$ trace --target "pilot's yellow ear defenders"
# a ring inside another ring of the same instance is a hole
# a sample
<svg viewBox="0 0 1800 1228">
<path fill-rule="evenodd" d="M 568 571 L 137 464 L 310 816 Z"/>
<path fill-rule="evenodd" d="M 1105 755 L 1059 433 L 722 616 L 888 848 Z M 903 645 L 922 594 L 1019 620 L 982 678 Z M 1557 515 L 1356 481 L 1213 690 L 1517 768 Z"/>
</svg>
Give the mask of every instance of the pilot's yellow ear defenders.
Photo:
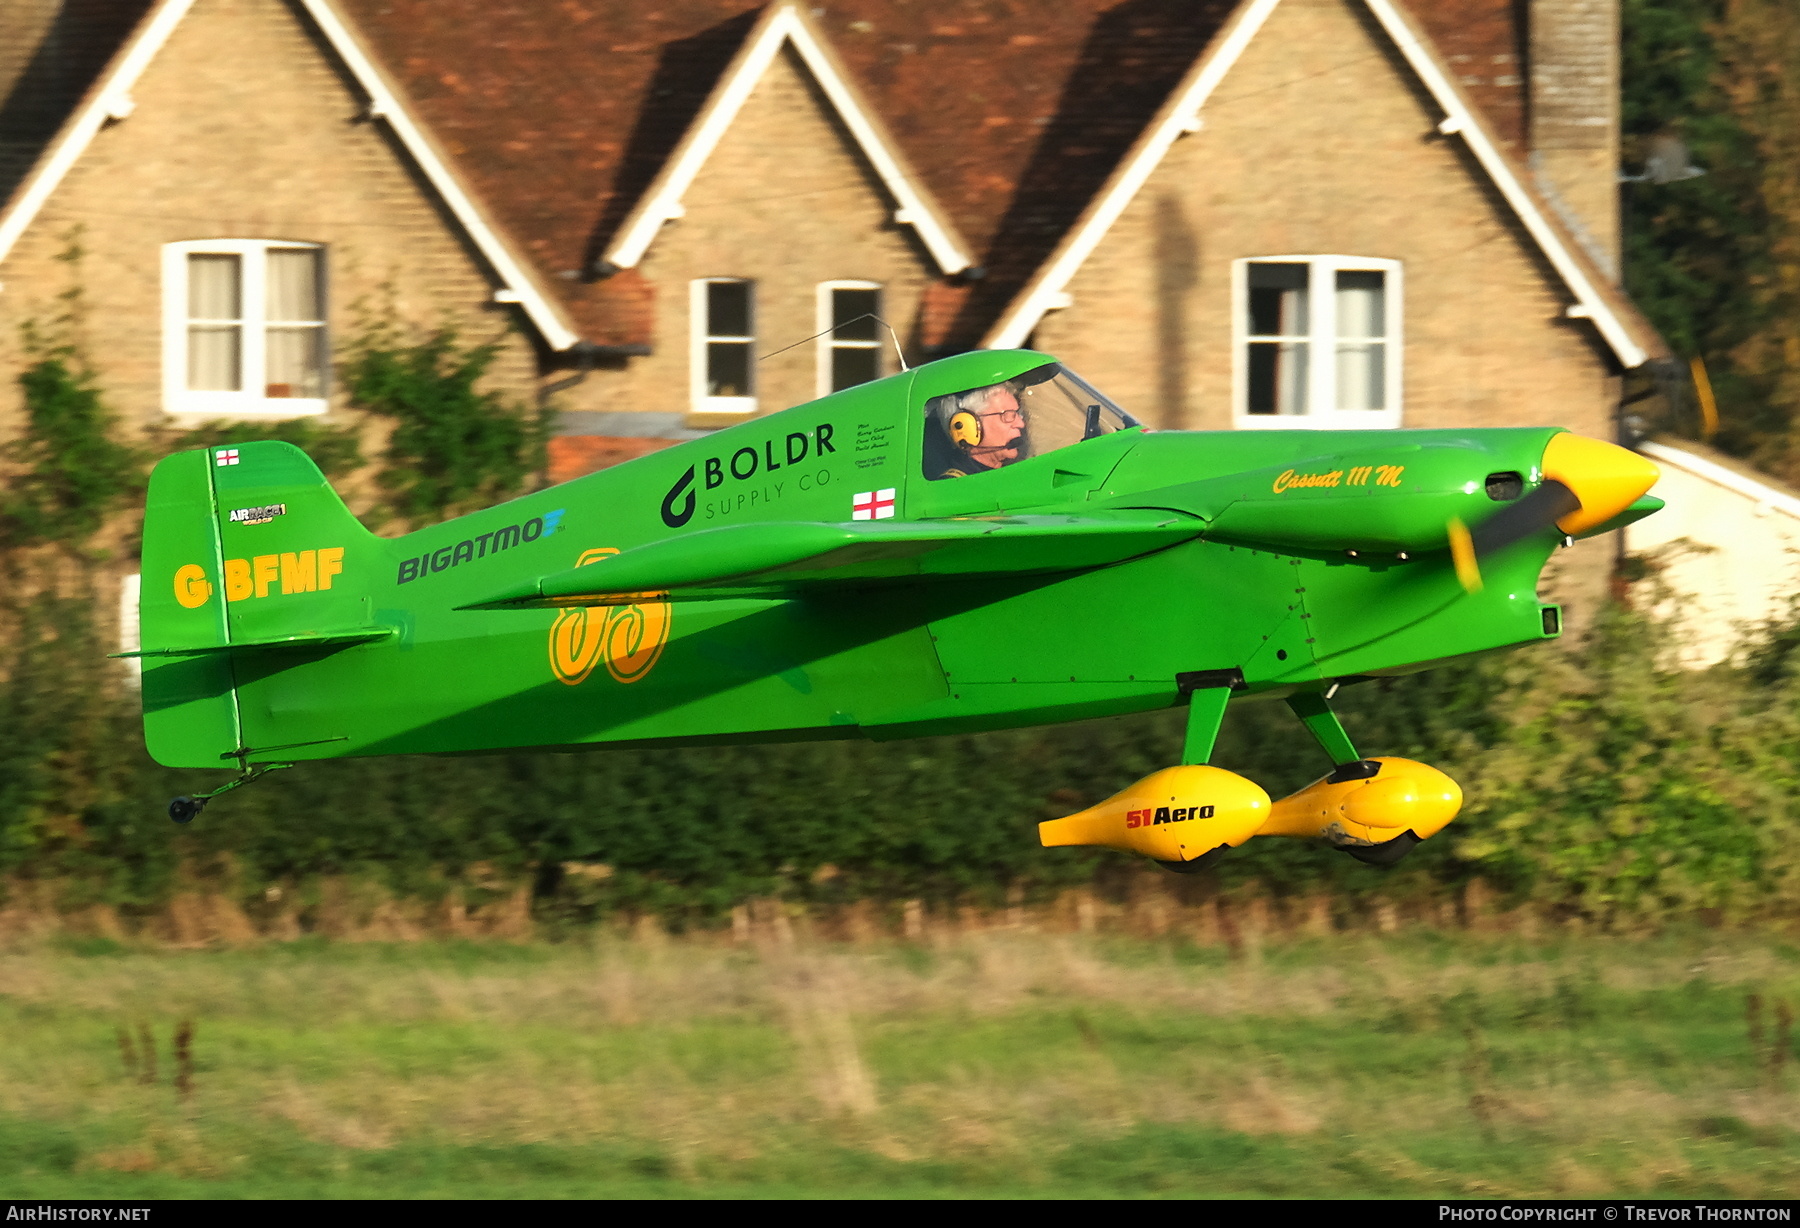
<svg viewBox="0 0 1800 1228">
<path fill-rule="evenodd" d="M 949 431 L 953 442 L 972 448 L 980 446 L 983 436 L 983 432 L 979 416 L 965 410 L 954 413 L 949 422 Z"/>
</svg>

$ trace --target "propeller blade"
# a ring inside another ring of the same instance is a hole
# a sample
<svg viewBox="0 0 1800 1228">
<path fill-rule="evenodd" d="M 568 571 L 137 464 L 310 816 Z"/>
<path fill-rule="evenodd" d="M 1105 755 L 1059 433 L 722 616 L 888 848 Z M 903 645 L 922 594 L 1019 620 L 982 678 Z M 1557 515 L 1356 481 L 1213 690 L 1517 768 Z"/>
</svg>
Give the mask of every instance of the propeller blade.
<svg viewBox="0 0 1800 1228">
<path fill-rule="evenodd" d="M 1473 548 L 1478 558 L 1488 556 L 1547 529 L 1557 527 L 1557 522 L 1582 508 L 1582 502 L 1570 487 L 1554 479 L 1546 479 L 1536 488 L 1521 498 L 1504 506 L 1472 531 Z"/>
<path fill-rule="evenodd" d="M 1452 558 L 1457 576 L 1466 591 L 1472 594 L 1481 591 L 1483 583 L 1474 546 L 1470 532 L 1458 518 L 1451 517 L 1446 526 Z"/>
<path fill-rule="evenodd" d="M 1536 488 L 1521 498 L 1503 507 L 1471 531 L 1454 517 L 1446 524 L 1449 545 L 1457 577 L 1468 593 L 1480 592 L 1483 586 L 1479 561 L 1549 528 L 1558 528 L 1557 522 L 1582 509 L 1582 503 L 1570 487 L 1554 479 L 1546 479 Z"/>
</svg>

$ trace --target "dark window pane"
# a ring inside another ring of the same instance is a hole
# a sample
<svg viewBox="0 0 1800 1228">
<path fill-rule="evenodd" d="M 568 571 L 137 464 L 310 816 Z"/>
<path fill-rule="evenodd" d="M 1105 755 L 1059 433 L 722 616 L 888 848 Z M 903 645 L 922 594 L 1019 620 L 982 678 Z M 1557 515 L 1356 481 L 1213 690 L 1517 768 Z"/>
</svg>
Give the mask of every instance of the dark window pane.
<svg viewBox="0 0 1800 1228">
<path fill-rule="evenodd" d="M 1253 344 L 1249 346 L 1248 363 L 1248 390 L 1247 413 L 1266 415 L 1275 413 L 1275 390 L 1276 346 L 1271 344 Z"/>
<path fill-rule="evenodd" d="M 1308 332 L 1308 266 L 1300 263 L 1251 263 L 1248 268 L 1250 329 L 1252 336 L 1302 336 Z"/>
<path fill-rule="evenodd" d="M 710 282 L 707 287 L 707 333 L 712 336 L 735 336 L 746 337 L 751 335 L 751 283 L 744 281 L 732 282 Z"/>
<path fill-rule="evenodd" d="M 750 380 L 751 370 L 750 347 L 747 343 L 727 342 L 709 342 L 707 348 L 707 395 L 717 397 L 747 397 L 752 395 Z"/>
<path fill-rule="evenodd" d="M 1248 356 L 1247 412 L 1251 414 L 1302 414 L 1306 412 L 1307 343 L 1263 343 L 1250 344 Z"/>
<path fill-rule="evenodd" d="M 877 379 L 879 375 L 879 349 L 867 347 L 834 347 L 831 356 L 832 361 L 831 382 L 832 391 L 837 391 Z"/>
<path fill-rule="evenodd" d="M 1301 262 L 1274 262 L 1260 261 L 1251 263 L 1248 268 L 1249 282 L 1252 288 L 1291 289 L 1304 289 L 1308 286 L 1309 265 Z"/>
<path fill-rule="evenodd" d="M 873 318 L 878 312 L 878 291 L 873 289 L 833 289 L 832 294 L 833 339 L 870 341 L 877 340 L 877 321 Z"/>
</svg>

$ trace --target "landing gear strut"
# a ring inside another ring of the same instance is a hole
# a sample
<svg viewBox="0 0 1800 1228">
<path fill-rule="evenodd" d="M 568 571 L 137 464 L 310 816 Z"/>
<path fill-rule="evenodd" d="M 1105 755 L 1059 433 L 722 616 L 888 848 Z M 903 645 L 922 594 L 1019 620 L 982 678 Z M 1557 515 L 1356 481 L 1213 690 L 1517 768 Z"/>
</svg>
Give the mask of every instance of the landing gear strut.
<svg viewBox="0 0 1800 1228">
<path fill-rule="evenodd" d="M 1209 763 L 1227 703 L 1244 682 L 1240 670 L 1197 671 L 1176 676 L 1179 693 L 1190 705 L 1181 765 L 1156 772 L 1099 804 L 1077 814 L 1039 824 L 1040 841 L 1046 846 L 1096 845 L 1147 856 L 1175 873 L 1197 873 L 1215 864 L 1232 849 L 1259 835 L 1322 840 L 1365 864 L 1390 867 L 1453 819 L 1462 805 L 1462 791 L 1447 775 L 1427 765 L 1395 757 L 1362 758 L 1328 703 L 1334 688 L 1295 694 L 1286 702 L 1334 763 L 1333 771 L 1288 797 L 1273 801 L 1260 785 Z"/>
<path fill-rule="evenodd" d="M 182 795 L 172 799 L 167 808 L 168 817 L 177 824 L 188 824 L 203 811 L 210 800 L 228 792 L 248 784 L 271 772 L 291 768 L 293 764 L 275 763 L 261 765 L 251 768 L 241 764 L 242 774 L 219 788 L 199 795 Z"/>
<path fill-rule="evenodd" d="M 1355 823 L 1345 807 L 1351 792 L 1333 787 L 1380 778 L 1385 766 L 1391 765 L 1387 781 L 1388 807 L 1399 806 L 1398 814 L 1419 804 L 1421 796 L 1437 798 L 1433 811 L 1447 809 L 1452 816 L 1460 806 L 1461 792 L 1449 778 L 1426 766 L 1402 760 L 1374 760 L 1362 758 L 1329 704 L 1335 685 L 1326 691 L 1295 693 L 1285 702 L 1335 764 L 1333 771 L 1311 787 L 1278 804 L 1279 819 L 1306 830 L 1318 826 L 1317 836 L 1364 864 L 1384 868 L 1394 866 L 1423 839 L 1410 827 L 1392 835 L 1392 828 Z M 1360 818 L 1382 818 L 1381 809 L 1364 806 L 1357 808 Z M 1420 811 L 1431 834 L 1449 818 L 1439 821 Z"/>
</svg>

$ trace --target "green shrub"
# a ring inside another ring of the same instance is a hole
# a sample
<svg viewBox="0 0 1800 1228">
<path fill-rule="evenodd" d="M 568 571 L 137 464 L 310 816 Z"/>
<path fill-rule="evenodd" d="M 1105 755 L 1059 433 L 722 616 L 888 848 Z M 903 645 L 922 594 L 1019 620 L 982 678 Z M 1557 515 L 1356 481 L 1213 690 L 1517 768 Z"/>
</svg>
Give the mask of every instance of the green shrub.
<svg viewBox="0 0 1800 1228">
<path fill-rule="evenodd" d="M 395 421 L 380 482 L 388 489 L 392 511 L 417 524 L 485 507 L 519 492 L 543 468 L 551 418 L 548 410 L 510 402 L 496 392 L 477 389 L 499 351 L 496 343 L 463 349 L 454 331 L 443 329 L 418 344 L 404 344 L 393 327 L 375 328 L 353 345 L 343 367 L 348 394 L 357 406 Z"/>
<path fill-rule="evenodd" d="M 147 455 L 112 438 L 117 416 L 106 406 L 95 372 L 80 342 L 85 334 L 86 305 L 82 274 L 82 226 L 76 226 L 62 236 L 64 247 L 54 258 L 68 270 L 69 284 L 57 297 L 57 310 L 47 323 L 31 318 L 21 326 L 23 347 L 30 364 L 17 378 L 24 395 L 25 429 L 0 451 L 12 465 L 0 503 L 0 545 L 29 546 L 53 543 L 76 547 L 100 529 L 110 515 L 137 501 L 145 488 Z"/>
<path fill-rule="evenodd" d="M 1478 802 L 1455 851 L 1471 865 L 1502 873 L 1540 901 L 1591 916 L 1627 915 L 1652 919 L 1703 910 L 1734 918 L 1793 909 L 1800 855 L 1800 708 L 1794 679 L 1734 666 L 1687 672 L 1658 668 L 1668 639 L 1642 620 L 1616 612 L 1593 646 L 1577 657 L 1510 663 L 1502 680 L 1516 697 L 1505 738 L 1471 761 L 1464 784 Z"/>
<path fill-rule="evenodd" d="M 29 575 L 14 574 L 0 618 L 5 648 L 0 693 L 0 877 L 57 880 L 70 903 L 154 904 L 165 898 L 180 852 L 153 798 L 172 783 L 172 776 L 149 762 L 143 750 L 141 724 L 124 684 L 125 667 L 104 655 L 110 650 L 93 624 L 93 611 L 101 605 L 97 591 L 79 584 L 57 596 L 55 578 L 36 569 Z"/>
<path fill-rule="evenodd" d="M 1703 354 L 1723 379 L 1732 379 L 1727 354 L 1766 322 L 1770 305 L 1765 292 L 1775 228 L 1764 192 L 1765 153 L 1733 103 L 1732 74 L 1743 66 L 1726 63 L 1719 39 L 1722 7 L 1718 0 L 1625 0 L 1623 7 L 1621 123 L 1629 170 L 1640 171 L 1652 140 L 1667 133 L 1681 136 L 1705 175 L 1665 184 L 1626 184 L 1623 198 L 1626 282 L 1635 300 L 1683 358 Z"/>
<path fill-rule="evenodd" d="M 92 536 L 111 515 L 139 497 L 145 488 L 145 455 L 111 438 L 117 421 L 104 402 L 94 373 L 73 345 L 38 347 L 38 358 L 18 377 L 24 393 L 26 420 L 23 434 L 4 448 L 4 456 L 17 466 L 0 501 L 8 545 L 75 544 Z"/>
</svg>

